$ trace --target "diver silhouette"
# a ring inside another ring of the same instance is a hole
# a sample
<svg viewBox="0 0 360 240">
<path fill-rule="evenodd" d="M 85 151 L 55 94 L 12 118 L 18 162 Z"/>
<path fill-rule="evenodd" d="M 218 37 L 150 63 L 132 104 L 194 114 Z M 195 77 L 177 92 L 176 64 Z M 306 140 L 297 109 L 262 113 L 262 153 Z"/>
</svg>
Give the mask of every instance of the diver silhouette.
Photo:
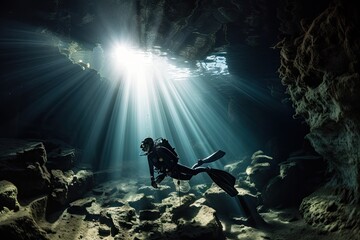
<svg viewBox="0 0 360 240">
<path fill-rule="evenodd" d="M 177 162 L 179 159 L 177 154 L 165 138 L 159 138 L 154 141 L 152 138 L 148 137 L 142 141 L 140 147 L 147 157 L 149 166 L 151 181 L 151 185 L 155 188 L 159 187 L 157 185 L 167 176 L 180 180 L 190 180 L 193 176 L 205 171 L 215 183 L 232 197 L 236 196 L 238 192 L 234 186 L 236 178 L 227 172 L 222 170 L 205 167 L 201 167 L 202 164 L 212 162 L 219 159 L 225 155 L 225 152 L 220 150 L 203 159 L 198 160 L 198 162 L 190 168 Z M 158 174 L 156 178 L 154 176 L 155 169 Z"/>
</svg>

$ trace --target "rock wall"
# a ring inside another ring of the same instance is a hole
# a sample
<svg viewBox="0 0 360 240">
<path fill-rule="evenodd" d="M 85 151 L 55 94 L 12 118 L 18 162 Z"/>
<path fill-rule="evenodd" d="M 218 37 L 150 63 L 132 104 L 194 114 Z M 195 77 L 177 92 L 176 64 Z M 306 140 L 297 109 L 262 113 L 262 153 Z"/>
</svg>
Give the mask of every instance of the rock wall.
<svg viewBox="0 0 360 240">
<path fill-rule="evenodd" d="M 346 189 L 343 196 L 349 201 L 359 201 L 360 167 L 360 120 L 358 115 L 360 104 L 358 91 L 360 86 L 358 57 L 360 44 L 359 39 L 360 33 L 358 13 L 359 9 L 353 1 L 333 1 L 322 13 L 312 20 L 304 18 L 300 20 L 301 26 L 299 33 L 288 35 L 278 44 L 281 55 L 281 64 L 279 71 L 283 83 L 286 87 L 294 106 L 297 116 L 303 117 L 310 128 L 310 132 L 307 136 L 317 152 L 329 161 L 329 170 L 333 172 L 333 183 L 339 188 Z"/>
</svg>

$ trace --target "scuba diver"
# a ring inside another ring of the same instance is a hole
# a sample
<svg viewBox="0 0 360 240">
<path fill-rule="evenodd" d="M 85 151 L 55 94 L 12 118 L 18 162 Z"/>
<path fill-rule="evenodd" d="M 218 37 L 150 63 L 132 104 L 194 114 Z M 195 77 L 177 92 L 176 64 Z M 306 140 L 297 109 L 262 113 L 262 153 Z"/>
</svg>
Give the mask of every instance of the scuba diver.
<svg viewBox="0 0 360 240">
<path fill-rule="evenodd" d="M 232 197 L 236 196 L 238 192 L 234 186 L 235 184 L 235 177 L 223 170 L 201 167 L 202 164 L 212 162 L 224 156 L 226 153 L 220 150 L 203 159 L 201 159 L 190 168 L 179 163 L 178 162 L 179 159 L 177 154 L 166 139 L 161 138 L 154 140 L 149 137 L 142 140 L 140 147 L 147 157 L 149 166 L 151 180 L 151 184 L 155 189 L 159 183 L 167 176 L 180 180 L 190 180 L 195 175 L 202 172 L 206 172 L 215 183 Z M 156 169 L 159 174 L 155 179 L 154 172 Z"/>
</svg>

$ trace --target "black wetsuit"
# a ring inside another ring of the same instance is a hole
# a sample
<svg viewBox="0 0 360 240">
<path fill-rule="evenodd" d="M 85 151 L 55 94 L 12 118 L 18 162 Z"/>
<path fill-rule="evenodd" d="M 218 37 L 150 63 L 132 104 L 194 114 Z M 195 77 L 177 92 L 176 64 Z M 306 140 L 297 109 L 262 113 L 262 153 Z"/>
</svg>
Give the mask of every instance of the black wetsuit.
<svg viewBox="0 0 360 240">
<path fill-rule="evenodd" d="M 197 167 L 193 169 L 178 163 L 178 157 L 172 152 L 168 149 L 162 146 L 154 146 L 147 156 L 149 165 L 150 175 L 153 179 L 154 175 L 154 168 L 162 174 L 160 181 L 156 181 L 159 183 L 163 178 L 167 175 L 173 178 L 181 180 L 190 180 L 192 176 L 196 175 L 201 172 L 206 172 L 208 168 L 201 167 Z"/>
</svg>

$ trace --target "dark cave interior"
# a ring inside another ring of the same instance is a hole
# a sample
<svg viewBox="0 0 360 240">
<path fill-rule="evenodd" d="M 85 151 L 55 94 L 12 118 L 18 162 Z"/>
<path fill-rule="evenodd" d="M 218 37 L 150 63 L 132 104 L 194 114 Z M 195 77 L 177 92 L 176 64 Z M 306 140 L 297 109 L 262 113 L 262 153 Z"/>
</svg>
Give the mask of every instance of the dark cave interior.
<svg viewBox="0 0 360 240">
<path fill-rule="evenodd" d="M 355 1 L 335 0 L 308 1 L 286 0 L 265 1 L 233 0 L 226 1 L 212 0 L 159 0 L 89 1 L 79 0 L 35 1 L 13 0 L 0 9 L 0 112 L 0 233 L 10 239 L 290 239 L 296 238 L 311 239 L 359 239 L 360 220 L 360 152 L 359 85 L 359 9 Z M 139 140 L 152 134 L 169 138 L 185 162 L 208 155 L 211 150 L 219 148 L 226 152 L 226 157 L 215 164 L 236 176 L 239 195 L 231 199 L 206 178 L 178 184 L 167 179 L 162 187 L 156 191 L 149 186 L 148 169 L 139 159 Z M 111 49 L 118 38 L 142 50 L 135 53 L 123 52 L 115 71 Z M 152 56 L 143 62 L 138 56 Z M 164 71 L 170 66 L 170 78 Z M 150 58 L 152 66 L 145 65 Z M 128 83 L 127 78 L 138 79 Z"/>
</svg>

